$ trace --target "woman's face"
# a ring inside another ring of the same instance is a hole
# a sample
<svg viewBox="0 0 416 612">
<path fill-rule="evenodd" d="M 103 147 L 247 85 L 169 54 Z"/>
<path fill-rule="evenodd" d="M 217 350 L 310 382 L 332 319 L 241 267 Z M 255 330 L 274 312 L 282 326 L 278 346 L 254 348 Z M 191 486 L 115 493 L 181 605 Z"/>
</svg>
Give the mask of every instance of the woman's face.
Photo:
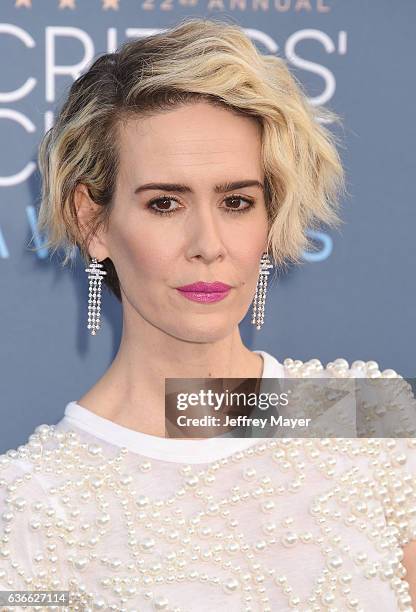
<svg viewBox="0 0 416 612">
<path fill-rule="evenodd" d="M 138 316 L 171 336 L 190 342 L 211 342 L 229 335 L 246 314 L 254 295 L 259 269 L 259 262 L 267 241 L 268 222 L 263 190 L 264 176 L 261 161 L 261 130 L 253 119 L 237 116 L 227 110 L 203 102 L 191 104 L 150 118 L 129 120 L 120 130 L 120 167 L 108 231 L 102 239 L 105 251 L 94 249 L 101 260 L 108 256 L 114 263 L 120 282 L 125 320 L 135 322 Z M 225 283 L 233 287 L 224 299 L 209 303 L 194 302 L 186 298 L 177 288 L 199 281 Z M 260 185 L 233 187 L 224 184 L 243 181 L 257 181 Z M 150 187 L 149 183 L 173 185 L 169 187 Z"/>
</svg>

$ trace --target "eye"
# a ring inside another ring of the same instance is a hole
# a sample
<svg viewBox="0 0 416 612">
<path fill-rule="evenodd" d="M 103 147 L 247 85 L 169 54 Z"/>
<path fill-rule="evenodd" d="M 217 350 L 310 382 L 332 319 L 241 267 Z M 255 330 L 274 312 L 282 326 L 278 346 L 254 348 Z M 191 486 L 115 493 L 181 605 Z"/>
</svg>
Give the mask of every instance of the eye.
<svg viewBox="0 0 416 612">
<path fill-rule="evenodd" d="M 179 207 L 179 206 L 173 209 L 168 209 L 169 203 L 173 201 L 178 202 L 175 198 L 164 196 L 158 198 L 152 199 L 149 203 L 147 207 L 153 213 L 165 216 L 169 216 L 173 214 Z M 153 205 L 162 206 L 162 210 L 158 210 L 156 207 L 155 209 Z"/>
<path fill-rule="evenodd" d="M 180 207 L 179 205 L 174 208 L 169 207 L 171 202 L 179 202 L 176 198 L 168 196 L 161 196 L 163 197 L 154 198 L 148 203 L 147 208 L 153 213 L 165 216 L 169 216 L 175 213 Z M 236 195 L 232 195 L 225 199 L 226 204 L 231 202 L 232 206 L 228 206 L 222 207 L 226 213 L 232 213 L 239 214 L 247 212 L 256 205 L 253 199 L 243 197 Z M 245 202 L 245 206 L 241 208 L 240 202 Z"/>
<path fill-rule="evenodd" d="M 226 213 L 244 213 L 249 211 L 255 204 L 254 200 L 235 195 L 233 195 L 226 198 L 225 202 L 245 202 L 246 206 L 243 208 L 238 208 L 232 207 L 233 208 L 225 207 Z"/>
</svg>

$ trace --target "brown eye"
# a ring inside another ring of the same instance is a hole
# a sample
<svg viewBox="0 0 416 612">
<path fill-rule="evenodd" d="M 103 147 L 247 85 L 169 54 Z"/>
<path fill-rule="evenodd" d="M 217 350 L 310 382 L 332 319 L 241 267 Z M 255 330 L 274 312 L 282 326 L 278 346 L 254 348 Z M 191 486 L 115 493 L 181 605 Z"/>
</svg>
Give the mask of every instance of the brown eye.
<svg viewBox="0 0 416 612">
<path fill-rule="evenodd" d="M 156 214 L 165 215 L 165 216 L 173 214 L 180 207 L 173 208 L 169 208 L 171 202 L 177 202 L 176 198 L 164 197 L 159 197 L 161 198 L 156 198 L 150 201 L 148 205 L 148 209 L 152 212 Z"/>
<path fill-rule="evenodd" d="M 169 216 L 175 213 L 180 207 L 170 208 L 172 202 L 179 202 L 173 197 L 164 196 L 162 197 L 154 198 L 148 203 L 147 208 L 153 213 L 165 216 Z M 227 203 L 232 203 L 232 206 L 221 207 L 228 213 L 234 213 L 239 214 L 247 212 L 256 205 L 255 204 L 254 200 L 239 196 L 230 196 L 224 200 Z M 246 205 L 241 206 L 242 201 Z"/>
<path fill-rule="evenodd" d="M 226 202 L 233 202 L 233 207 L 226 206 L 225 209 L 227 212 L 234 213 L 242 213 L 246 212 L 252 208 L 255 204 L 253 200 L 239 196 L 231 196 L 226 198 Z M 242 208 L 239 203 L 244 202 L 247 204 Z"/>
</svg>

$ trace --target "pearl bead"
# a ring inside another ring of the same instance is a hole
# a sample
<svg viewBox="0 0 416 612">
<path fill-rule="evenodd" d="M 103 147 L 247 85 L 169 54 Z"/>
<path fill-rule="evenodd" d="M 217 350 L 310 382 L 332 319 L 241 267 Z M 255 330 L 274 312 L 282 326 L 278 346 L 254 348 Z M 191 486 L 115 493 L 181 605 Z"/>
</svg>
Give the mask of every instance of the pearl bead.
<svg viewBox="0 0 416 612">
<path fill-rule="evenodd" d="M 364 369 L 366 366 L 365 361 L 361 360 L 355 360 L 351 365 L 351 369 Z"/>
<path fill-rule="evenodd" d="M 223 582 L 223 588 L 225 593 L 231 593 L 237 590 L 239 586 L 239 584 L 238 580 L 234 578 L 231 578 Z"/>
<path fill-rule="evenodd" d="M 358 589 L 374 589 L 375 598 L 391 590 L 400 610 L 411 612 L 411 602 L 403 564 L 403 544 L 416 539 L 416 483 L 411 458 L 416 447 L 416 439 L 363 437 L 358 439 L 327 437 L 265 439 L 227 457 L 205 464 L 175 464 L 139 456 L 124 447 L 118 448 L 80 430 L 70 431 L 43 424 L 36 428 L 27 443 L 0 456 L 0 586 L 4 588 L 70 589 L 71 610 L 133 612 L 142 609 L 182 611 L 175 594 L 200 593 L 190 601 L 200 607 L 212 597 L 231 609 L 273 611 L 277 609 L 300 609 L 314 612 L 344 610 L 364 611 Z M 406 435 L 406 406 L 410 403 L 411 390 L 393 369 L 380 371 L 377 362 L 356 360 L 349 366 L 347 360 L 339 358 L 327 364 L 326 375 L 348 379 L 353 368 L 361 371 L 373 385 L 396 377 L 398 385 L 394 399 L 395 422 Z M 311 579 L 308 595 L 291 577 L 298 559 L 310 552 L 320 554 L 321 565 L 312 567 L 316 580 L 306 573 L 301 581 Z M 325 368 L 317 358 L 307 361 L 284 359 L 287 375 L 299 378 L 318 375 Z M 361 398 L 364 413 L 374 418 L 386 419 L 393 406 Z M 22 537 L 37 541 L 24 565 L 17 552 Z M 157 498 L 153 491 L 154 478 L 163 478 L 164 485 Z M 72 572 L 60 575 L 65 566 Z M 23 457 L 26 469 L 19 467 Z"/>
</svg>

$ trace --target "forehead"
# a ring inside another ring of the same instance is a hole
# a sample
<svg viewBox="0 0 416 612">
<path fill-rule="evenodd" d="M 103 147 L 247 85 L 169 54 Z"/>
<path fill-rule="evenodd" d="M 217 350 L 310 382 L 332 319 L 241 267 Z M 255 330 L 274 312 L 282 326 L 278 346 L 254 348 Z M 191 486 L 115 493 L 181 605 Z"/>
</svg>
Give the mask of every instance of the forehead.
<svg viewBox="0 0 416 612">
<path fill-rule="evenodd" d="M 121 171 L 130 177 L 148 179 L 161 178 L 161 172 L 165 174 L 183 172 L 187 169 L 205 174 L 211 170 L 218 174 L 218 170 L 234 171 L 241 175 L 245 170 L 251 174 L 257 171 L 259 178 L 262 174 L 261 161 L 261 128 L 253 118 L 237 115 L 229 110 L 202 102 L 191 104 L 144 118 L 131 118 L 119 125 L 119 150 Z"/>
</svg>

